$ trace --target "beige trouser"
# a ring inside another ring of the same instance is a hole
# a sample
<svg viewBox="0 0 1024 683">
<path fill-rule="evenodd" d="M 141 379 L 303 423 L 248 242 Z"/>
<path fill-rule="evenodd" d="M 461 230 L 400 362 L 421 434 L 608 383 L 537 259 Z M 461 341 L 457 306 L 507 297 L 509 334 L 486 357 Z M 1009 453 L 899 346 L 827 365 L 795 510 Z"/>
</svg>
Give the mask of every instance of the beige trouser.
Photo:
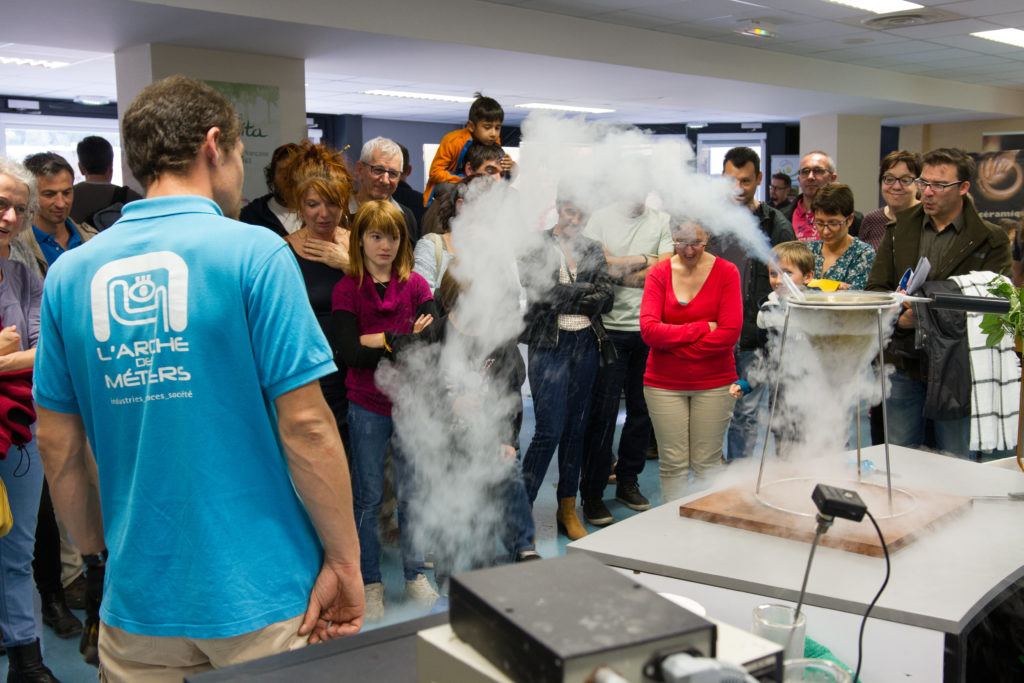
<svg viewBox="0 0 1024 683">
<path fill-rule="evenodd" d="M 81 554 L 71 538 L 65 526 L 58 516 L 56 518 L 60 535 L 61 543 L 60 553 L 62 566 L 62 572 L 61 579 L 62 585 L 65 589 L 81 575 L 83 562 Z"/>
<path fill-rule="evenodd" d="M 696 479 L 703 478 L 722 465 L 722 448 L 735 400 L 729 393 L 729 384 L 715 389 L 690 391 L 678 391 L 645 386 L 644 394 L 657 441 L 663 501 L 667 502 L 687 495 L 689 471 L 692 467 Z"/>
<path fill-rule="evenodd" d="M 293 618 L 271 624 L 261 629 L 234 637 L 203 639 L 136 635 L 101 622 L 99 640 L 100 680 L 112 683 L 181 683 L 185 676 L 216 668 L 220 668 L 280 652 L 298 649 L 308 644 L 308 636 L 300 637 L 297 633 L 303 614 Z"/>
</svg>

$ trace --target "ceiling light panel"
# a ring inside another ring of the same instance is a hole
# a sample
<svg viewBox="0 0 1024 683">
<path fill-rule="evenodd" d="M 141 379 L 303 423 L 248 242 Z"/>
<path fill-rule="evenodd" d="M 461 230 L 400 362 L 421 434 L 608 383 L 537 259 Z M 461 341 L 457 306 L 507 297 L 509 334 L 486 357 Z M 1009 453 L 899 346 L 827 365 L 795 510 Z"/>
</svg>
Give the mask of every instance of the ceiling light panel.
<svg viewBox="0 0 1024 683">
<path fill-rule="evenodd" d="M 1024 30 L 1013 28 L 1000 29 L 976 32 L 969 34 L 972 36 L 1010 45 L 1015 47 L 1024 48 Z"/>
<path fill-rule="evenodd" d="M 847 6 L 878 14 L 884 14 L 919 9 L 923 7 L 923 5 L 902 0 L 825 0 L 828 2 Z"/>
</svg>

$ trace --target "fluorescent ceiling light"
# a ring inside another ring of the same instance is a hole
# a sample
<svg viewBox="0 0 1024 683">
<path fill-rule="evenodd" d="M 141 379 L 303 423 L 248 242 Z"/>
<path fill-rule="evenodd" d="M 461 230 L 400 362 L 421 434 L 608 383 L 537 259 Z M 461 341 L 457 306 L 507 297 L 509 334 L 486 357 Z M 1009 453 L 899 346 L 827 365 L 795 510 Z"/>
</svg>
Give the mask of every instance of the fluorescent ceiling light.
<svg viewBox="0 0 1024 683">
<path fill-rule="evenodd" d="M 519 108 L 536 109 L 571 112 L 601 114 L 614 112 L 614 109 L 565 105 L 544 103 L 525 103 L 513 105 Z"/>
<path fill-rule="evenodd" d="M 458 103 L 468 103 L 473 102 L 475 98 L 468 97 L 438 94 L 388 90 L 368 90 L 362 92 L 362 94 L 414 99 Z"/>
<path fill-rule="evenodd" d="M 0 56 L 0 64 L 40 67 L 54 69 L 69 66 L 69 62 L 34 59 L 11 57 L 6 57 Z"/>
<path fill-rule="evenodd" d="M 1013 28 L 984 31 L 969 34 L 976 37 L 1007 44 L 1018 47 L 1024 48 L 1024 30 Z"/>
<path fill-rule="evenodd" d="M 848 6 L 878 14 L 884 14 L 919 9 L 923 7 L 919 4 L 902 0 L 826 0 L 829 2 Z"/>
</svg>

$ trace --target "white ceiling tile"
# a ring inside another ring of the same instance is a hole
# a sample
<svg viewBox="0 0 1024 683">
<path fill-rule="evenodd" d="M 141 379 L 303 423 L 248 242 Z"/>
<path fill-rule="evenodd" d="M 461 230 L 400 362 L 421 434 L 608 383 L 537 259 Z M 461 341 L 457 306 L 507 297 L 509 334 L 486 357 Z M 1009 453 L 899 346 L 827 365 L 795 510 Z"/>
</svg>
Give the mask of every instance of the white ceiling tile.
<svg viewBox="0 0 1024 683">
<path fill-rule="evenodd" d="M 959 2 L 953 2 L 946 4 L 941 4 L 941 9 L 975 17 L 1019 11 L 1021 7 L 1020 0 L 968 0 Z"/>
<path fill-rule="evenodd" d="M 973 32 L 988 30 L 1001 27 L 985 21 L 974 19 L 943 22 L 927 25 L 902 28 L 888 30 L 891 33 L 909 38 L 926 40 L 958 35 L 967 35 Z"/>
</svg>

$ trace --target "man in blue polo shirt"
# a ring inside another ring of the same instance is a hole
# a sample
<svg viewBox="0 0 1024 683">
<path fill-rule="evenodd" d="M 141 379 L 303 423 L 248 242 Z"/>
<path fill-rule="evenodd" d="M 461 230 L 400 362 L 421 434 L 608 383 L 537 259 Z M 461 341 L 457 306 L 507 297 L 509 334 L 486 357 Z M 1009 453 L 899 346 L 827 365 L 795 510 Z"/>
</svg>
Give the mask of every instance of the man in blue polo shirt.
<svg viewBox="0 0 1024 683">
<path fill-rule="evenodd" d="M 77 224 L 69 218 L 74 197 L 74 173 L 70 164 L 61 156 L 51 151 L 29 155 L 24 161 L 26 168 L 35 175 L 39 189 L 39 209 L 33 218 L 32 235 L 38 248 L 35 255 L 44 257 L 47 266 L 51 266 L 61 254 L 80 245 L 96 233 L 94 229 Z"/>
<path fill-rule="evenodd" d="M 229 219 L 238 215 L 243 175 L 239 121 L 228 100 L 200 81 L 177 76 L 149 85 L 125 111 L 122 128 L 129 167 L 147 189 L 146 198 L 126 205 L 120 222 L 56 261 L 46 280 L 34 392 L 39 408 L 38 442 L 55 504 L 86 558 L 88 583 L 108 572 L 100 613 L 99 655 L 102 673 L 107 681 L 169 680 L 358 631 L 363 616 L 363 592 L 348 470 L 335 422 L 317 382 L 335 369 L 330 348 L 305 300 L 303 280 L 287 245 L 276 236 Z"/>
</svg>

